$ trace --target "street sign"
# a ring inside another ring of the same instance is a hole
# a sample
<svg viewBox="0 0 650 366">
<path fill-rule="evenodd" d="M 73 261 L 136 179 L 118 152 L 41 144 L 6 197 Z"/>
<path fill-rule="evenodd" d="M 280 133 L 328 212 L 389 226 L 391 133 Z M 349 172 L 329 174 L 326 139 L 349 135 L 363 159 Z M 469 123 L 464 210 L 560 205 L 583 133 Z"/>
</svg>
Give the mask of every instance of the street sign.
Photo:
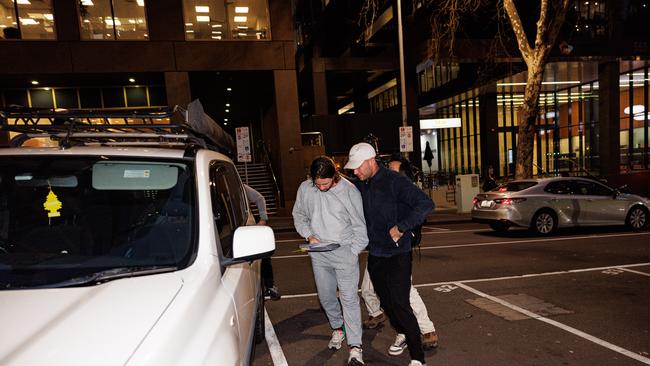
<svg viewBox="0 0 650 366">
<path fill-rule="evenodd" d="M 399 128 L 400 144 L 400 152 L 413 152 L 413 134 L 411 126 L 403 126 Z"/>
<path fill-rule="evenodd" d="M 251 162 L 252 158 L 250 144 L 249 127 L 237 127 L 236 130 L 237 157 L 237 162 Z"/>
</svg>

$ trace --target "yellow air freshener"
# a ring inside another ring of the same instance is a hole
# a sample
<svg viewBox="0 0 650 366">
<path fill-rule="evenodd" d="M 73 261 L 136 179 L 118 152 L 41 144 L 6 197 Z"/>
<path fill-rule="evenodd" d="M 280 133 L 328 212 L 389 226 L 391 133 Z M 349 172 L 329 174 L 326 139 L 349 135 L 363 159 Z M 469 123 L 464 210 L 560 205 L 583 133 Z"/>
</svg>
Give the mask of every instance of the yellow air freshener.
<svg viewBox="0 0 650 366">
<path fill-rule="evenodd" d="M 58 211 L 61 209 L 62 205 L 55 193 L 50 188 L 49 192 L 43 206 L 46 211 L 48 211 L 48 217 L 61 217 L 61 213 Z"/>
</svg>

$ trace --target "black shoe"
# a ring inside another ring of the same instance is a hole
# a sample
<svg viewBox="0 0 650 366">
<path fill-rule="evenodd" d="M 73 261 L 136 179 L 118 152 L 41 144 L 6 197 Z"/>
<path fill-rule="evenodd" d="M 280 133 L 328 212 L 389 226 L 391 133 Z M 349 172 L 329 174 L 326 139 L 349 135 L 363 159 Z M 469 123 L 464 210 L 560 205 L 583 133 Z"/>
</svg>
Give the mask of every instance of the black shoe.
<svg viewBox="0 0 650 366">
<path fill-rule="evenodd" d="M 276 301 L 281 299 L 281 295 L 279 291 L 276 286 L 272 286 L 274 287 L 267 288 L 265 291 L 265 296 L 268 296 L 272 301 Z"/>
</svg>

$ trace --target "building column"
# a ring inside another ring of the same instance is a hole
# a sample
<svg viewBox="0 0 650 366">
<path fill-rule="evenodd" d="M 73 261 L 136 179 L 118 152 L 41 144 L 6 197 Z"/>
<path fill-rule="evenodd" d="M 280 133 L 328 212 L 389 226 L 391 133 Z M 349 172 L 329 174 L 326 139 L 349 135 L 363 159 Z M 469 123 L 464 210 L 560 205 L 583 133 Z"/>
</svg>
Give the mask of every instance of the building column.
<svg viewBox="0 0 650 366">
<path fill-rule="evenodd" d="M 482 176 L 486 175 L 489 166 L 493 167 L 495 177 L 499 177 L 500 171 L 499 151 L 500 147 L 498 141 L 498 110 L 496 88 L 496 83 L 480 88 L 479 95 L 479 101 L 480 141 Z"/>
<path fill-rule="evenodd" d="M 313 83 L 314 105 L 314 115 L 329 115 L 329 107 L 327 91 L 327 85 L 326 74 L 324 70 L 322 71 L 315 71 L 312 73 Z"/>
<path fill-rule="evenodd" d="M 599 63 L 598 68 L 599 90 L 598 109 L 599 131 L 598 144 L 600 149 L 596 153 L 598 154 L 600 163 L 600 175 L 606 177 L 616 176 L 620 174 L 620 116 L 619 65 L 618 60 Z M 595 153 L 592 149 L 591 154 Z"/>
<path fill-rule="evenodd" d="M 178 105 L 184 108 L 191 102 L 191 90 L 188 72 L 165 72 L 165 82 L 167 101 L 168 105 L 171 107 Z"/>
<path fill-rule="evenodd" d="M 281 191 L 284 204 L 280 214 L 290 214 L 295 200 L 297 190 L 301 182 L 306 178 L 302 166 L 302 152 L 301 133 L 297 83 L 297 78 L 295 70 L 273 70 L 275 92 L 274 115 L 265 119 L 263 128 L 264 136 Z"/>
</svg>

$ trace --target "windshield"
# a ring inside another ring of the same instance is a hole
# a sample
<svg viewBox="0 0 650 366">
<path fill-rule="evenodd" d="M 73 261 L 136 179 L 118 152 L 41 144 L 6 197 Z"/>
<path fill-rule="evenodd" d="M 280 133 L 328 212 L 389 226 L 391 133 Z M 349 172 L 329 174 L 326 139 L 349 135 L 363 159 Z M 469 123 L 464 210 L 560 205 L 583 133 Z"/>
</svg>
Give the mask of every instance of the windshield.
<svg viewBox="0 0 650 366">
<path fill-rule="evenodd" d="M 193 189 L 191 169 L 185 162 L 135 160 L 101 157 L 13 157 L 2 156 L 0 162 L 0 289 L 39 287 L 60 283 L 73 279 L 119 268 L 121 273 L 148 274 L 186 267 L 193 258 Z"/>
</svg>

